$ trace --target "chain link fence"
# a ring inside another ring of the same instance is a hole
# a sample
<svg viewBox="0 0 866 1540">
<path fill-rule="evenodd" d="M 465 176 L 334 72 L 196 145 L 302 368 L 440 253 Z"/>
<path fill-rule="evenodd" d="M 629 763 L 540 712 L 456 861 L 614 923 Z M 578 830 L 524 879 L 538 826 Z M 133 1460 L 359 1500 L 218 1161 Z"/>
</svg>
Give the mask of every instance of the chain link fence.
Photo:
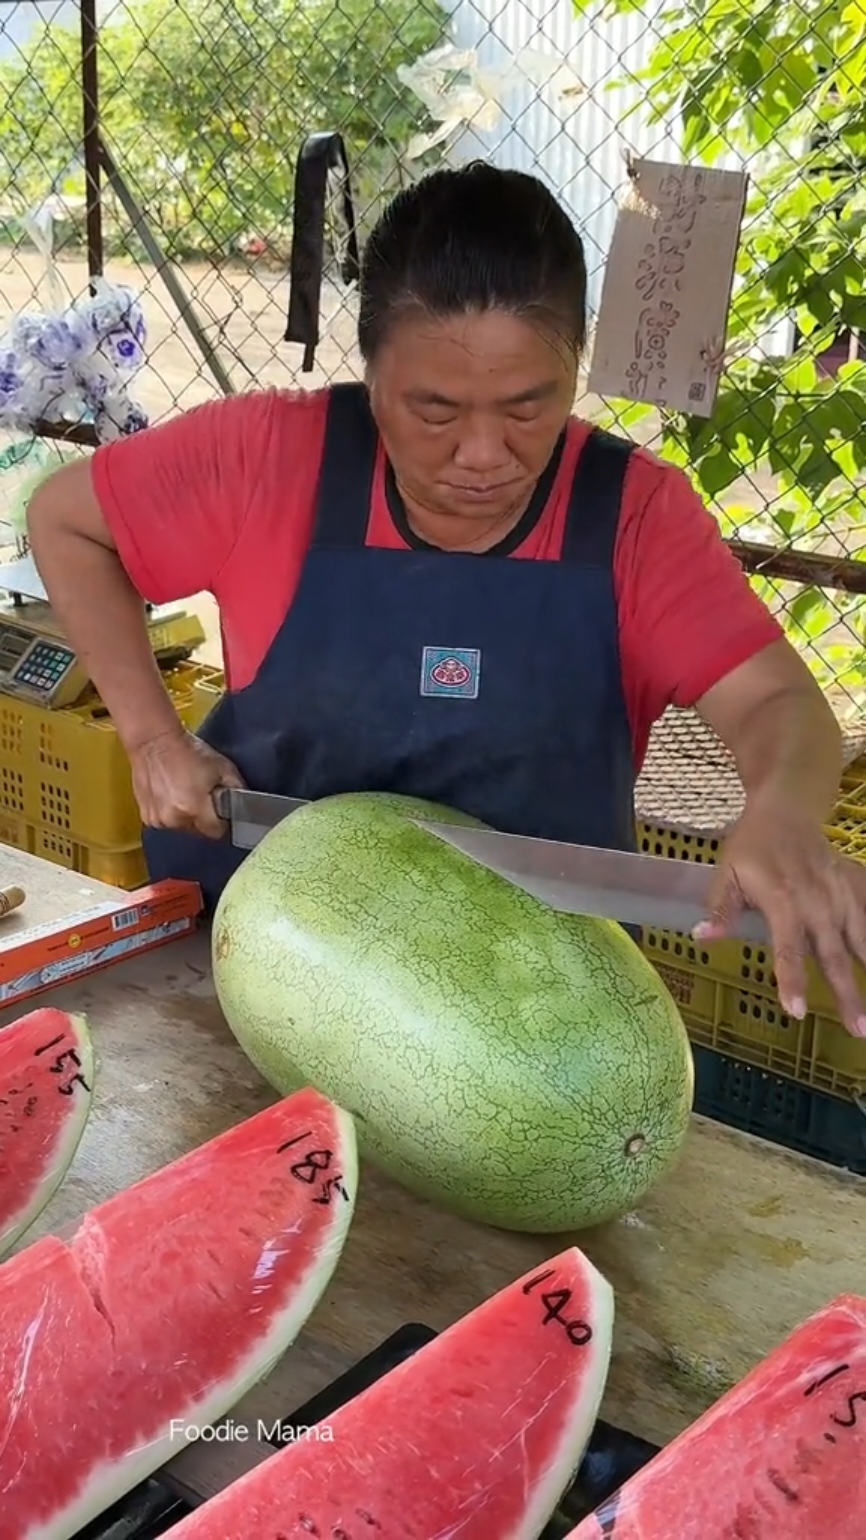
<svg viewBox="0 0 866 1540">
<path fill-rule="evenodd" d="M 359 241 L 390 194 L 435 165 L 479 155 L 541 175 L 569 208 L 585 239 L 594 311 L 626 175 L 625 153 L 748 168 L 750 188 L 734 290 L 727 363 L 716 413 L 710 423 L 582 394 L 576 409 L 619 428 L 687 466 L 729 537 L 789 551 L 789 561 L 752 575 L 845 715 L 862 713 L 866 676 L 862 599 L 866 586 L 866 346 L 866 178 L 866 13 L 858 0 L 621 0 L 604 10 L 570 0 L 234 0 L 102 0 L 96 48 L 75 0 L 0 0 L 0 335 L 15 318 L 59 309 L 86 294 L 96 217 L 88 189 L 84 100 L 98 107 L 98 129 L 118 176 L 101 175 L 100 261 L 108 278 L 138 292 L 145 326 L 144 361 L 129 386 L 136 405 L 151 423 L 226 390 L 326 383 L 360 376 L 354 286 L 341 278 L 345 231 L 330 204 L 318 345 L 312 370 L 304 373 L 301 346 L 284 341 L 296 158 L 307 136 L 327 129 L 341 134 L 348 154 Z M 4 488 L 30 472 L 20 447 L 28 422 L 11 409 L 15 369 L 0 339 L 0 452 L 6 445 Z"/>
</svg>

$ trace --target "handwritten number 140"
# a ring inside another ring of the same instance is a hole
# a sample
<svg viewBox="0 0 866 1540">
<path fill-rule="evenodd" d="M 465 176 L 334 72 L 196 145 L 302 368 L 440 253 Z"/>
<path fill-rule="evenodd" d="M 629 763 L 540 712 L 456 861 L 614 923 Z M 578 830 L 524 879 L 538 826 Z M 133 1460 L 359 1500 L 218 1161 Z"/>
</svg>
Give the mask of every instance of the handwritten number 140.
<svg viewBox="0 0 866 1540">
<path fill-rule="evenodd" d="M 545 1327 L 554 1321 L 564 1330 L 570 1342 L 577 1347 L 585 1346 L 591 1341 L 593 1333 L 589 1324 L 580 1319 L 569 1319 L 566 1313 L 572 1298 L 572 1290 L 566 1287 L 549 1289 L 539 1296 L 543 1310 L 542 1323 Z M 555 1269 L 549 1269 L 528 1281 L 523 1287 L 523 1295 L 528 1295 L 550 1279 L 555 1278 Z"/>
</svg>

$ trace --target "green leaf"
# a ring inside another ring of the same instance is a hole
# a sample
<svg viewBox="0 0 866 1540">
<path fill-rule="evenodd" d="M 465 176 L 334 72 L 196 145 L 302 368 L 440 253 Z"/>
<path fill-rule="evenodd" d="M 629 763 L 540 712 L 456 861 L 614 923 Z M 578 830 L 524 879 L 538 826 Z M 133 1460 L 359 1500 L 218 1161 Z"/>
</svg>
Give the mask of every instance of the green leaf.
<svg viewBox="0 0 866 1540">
<path fill-rule="evenodd" d="M 826 612 L 828 608 L 823 591 L 817 588 L 806 588 L 788 606 L 788 618 L 798 626 L 804 626 L 810 618 L 816 619 L 816 611 L 820 611 L 826 619 Z"/>
<path fill-rule="evenodd" d="M 710 500 L 714 499 L 723 491 L 737 480 L 740 474 L 740 468 L 731 454 L 720 444 L 716 444 L 709 452 L 702 456 L 696 469 L 701 486 Z"/>
<path fill-rule="evenodd" d="M 749 168 L 750 186 L 737 257 L 727 341 L 738 356 L 723 376 L 713 417 L 709 422 L 682 414 L 664 416 L 664 455 L 684 465 L 709 502 L 717 504 L 722 527 L 818 550 L 834 551 L 866 529 L 866 361 L 844 363 L 830 378 L 822 357 L 846 327 L 866 334 L 866 18 L 863 0 L 680 0 L 659 25 L 647 2 L 641 9 L 659 40 L 647 51 L 636 92 L 642 112 L 667 126 L 679 119 L 683 158 L 709 165 L 736 158 Z M 843 600 L 754 578 L 753 585 L 780 614 L 822 684 L 838 679 L 848 689 L 866 690 L 866 648 L 830 644 L 848 610 Z M 767 338 L 790 319 L 799 333 L 794 357 L 760 357 Z M 755 488 L 753 499 L 741 494 L 742 477 Z"/>
</svg>

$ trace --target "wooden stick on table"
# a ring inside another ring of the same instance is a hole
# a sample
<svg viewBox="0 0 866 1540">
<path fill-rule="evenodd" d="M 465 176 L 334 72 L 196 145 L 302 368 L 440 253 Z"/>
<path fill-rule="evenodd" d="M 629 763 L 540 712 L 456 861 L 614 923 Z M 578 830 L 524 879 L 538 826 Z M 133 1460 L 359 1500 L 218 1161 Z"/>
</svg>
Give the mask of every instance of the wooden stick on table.
<svg viewBox="0 0 866 1540">
<path fill-rule="evenodd" d="M 16 885 L 0 889 L 0 920 L 23 904 L 26 896 L 24 890 Z"/>
</svg>

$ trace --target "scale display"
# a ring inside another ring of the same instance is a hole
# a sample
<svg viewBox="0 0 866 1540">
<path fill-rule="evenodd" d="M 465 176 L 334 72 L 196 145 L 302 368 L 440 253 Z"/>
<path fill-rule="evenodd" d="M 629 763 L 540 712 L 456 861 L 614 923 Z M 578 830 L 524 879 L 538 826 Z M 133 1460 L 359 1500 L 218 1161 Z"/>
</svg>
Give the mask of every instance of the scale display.
<svg viewBox="0 0 866 1540">
<path fill-rule="evenodd" d="M 0 694 L 53 711 L 77 705 L 90 691 L 89 677 L 53 615 L 40 577 L 30 555 L 0 566 Z M 153 653 L 162 667 L 189 659 L 206 638 L 198 618 L 182 611 L 146 606 L 147 627 Z"/>
</svg>

